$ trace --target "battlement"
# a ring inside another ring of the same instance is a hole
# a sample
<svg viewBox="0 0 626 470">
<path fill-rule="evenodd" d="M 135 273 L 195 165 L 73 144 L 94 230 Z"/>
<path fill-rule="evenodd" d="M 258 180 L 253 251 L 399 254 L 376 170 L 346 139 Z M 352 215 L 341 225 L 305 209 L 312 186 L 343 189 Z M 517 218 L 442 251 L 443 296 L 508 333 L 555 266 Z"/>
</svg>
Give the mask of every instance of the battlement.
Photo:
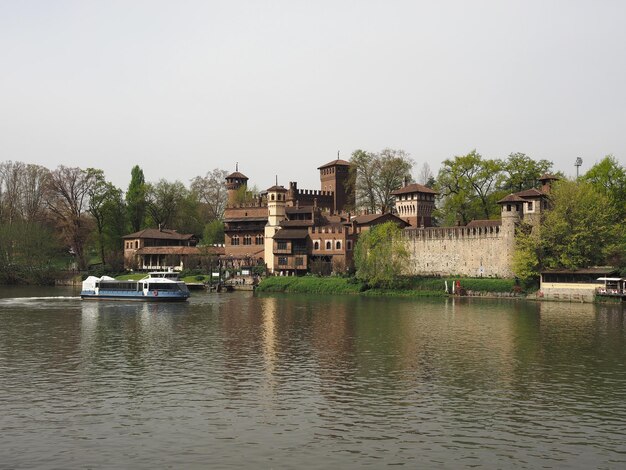
<svg viewBox="0 0 626 470">
<path fill-rule="evenodd" d="M 297 189 L 295 193 L 296 196 L 303 196 L 326 197 L 333 197 L 334 194 L 333 191 L 311 190 L 303 189 Z"/>
<path fill-rule="evenodd" d="M 455 239 L 497 238 L 502 237 L 502 227 L 499 225 L 491 226 L 465 227 L 437 227 L 415 228 L 407 228 L 403 230 L 403 236 L 410 240 L 425 240 L 446 239 L 450 240 Z"/>
</svg>

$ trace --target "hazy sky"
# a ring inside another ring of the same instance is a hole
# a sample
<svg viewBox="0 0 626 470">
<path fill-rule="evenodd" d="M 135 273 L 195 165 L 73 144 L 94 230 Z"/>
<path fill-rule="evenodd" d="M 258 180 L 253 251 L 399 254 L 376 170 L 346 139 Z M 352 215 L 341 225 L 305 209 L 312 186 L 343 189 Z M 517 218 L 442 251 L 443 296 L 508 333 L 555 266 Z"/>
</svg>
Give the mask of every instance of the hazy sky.
<svg viewBox="0 0 626 470">
<path fill-rule="evenodd" d="M 505 157 L 513 151 L 554 161 L 555 169 L 573 175 L 576 156 L 584 159 L 582 171 L 610 152 L 624 165 L 626 157 L 626 1 L 479 1 L 392 1 L 293 1 L 132 1 L 0 0 L 0 160 L 18 160 L 54 168 L 58 165 L 102 168 L 111 181 L 126 190 L 132 165 L 140 164 L 149 182 L 163 178 L 185 182 L 216 167 L 234 171 L 235 163 L 261 190 L 271 186 L 277 173 L 280 185 L 297 180 L 300 188 L 319 189 L 318 166 L 336 158 L 338 150 L 346 160 L 355 149 L 379 151 L 386 147 L 406 150 L 416 161 L 414 176 L 426 161 L 436 173 L 442 160 L 477 149 L 485 158 Z"/>
</svg>

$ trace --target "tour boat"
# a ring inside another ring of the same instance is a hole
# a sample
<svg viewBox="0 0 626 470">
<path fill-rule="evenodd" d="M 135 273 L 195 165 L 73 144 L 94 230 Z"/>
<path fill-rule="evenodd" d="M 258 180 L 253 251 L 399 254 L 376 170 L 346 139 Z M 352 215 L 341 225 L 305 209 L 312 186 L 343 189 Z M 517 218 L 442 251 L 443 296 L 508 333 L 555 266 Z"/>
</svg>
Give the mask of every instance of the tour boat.
<svg viewBox="0 0 626 470">
<path fill-rule="evenodd" d="M 170 271 L 166 272 L 151 272 L 145 277 L 137 281 L 124 281 L 105 276 L 101 277 L 89 276 L 82 284 L 81 299 L 86 300 L 132 300 L 158 302 L 178 302 L 186 301 L 190 295 L 189 291 L 185 283 L 179 280 L 177 273 Z"/>
</svg>

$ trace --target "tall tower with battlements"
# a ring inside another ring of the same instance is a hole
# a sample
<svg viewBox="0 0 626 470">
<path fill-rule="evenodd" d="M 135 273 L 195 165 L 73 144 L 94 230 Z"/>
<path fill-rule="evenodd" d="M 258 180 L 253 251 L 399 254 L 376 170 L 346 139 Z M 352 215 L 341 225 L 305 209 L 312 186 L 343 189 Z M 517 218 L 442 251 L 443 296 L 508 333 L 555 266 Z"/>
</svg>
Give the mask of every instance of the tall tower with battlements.
<svg viewBox="0 0 626 470">
<path fill-rule="evenodd" d="M 351 182 L 353 175 L 350 170 L 352 166 L 348 161 L 338 159 L 319 167 L 320 173 L 321 190 L 333 192 L 334 196 L 333 213 L 343 212 L 344 208 L 353 207 L 355 203 L 354 186 Z"/>
</svg>

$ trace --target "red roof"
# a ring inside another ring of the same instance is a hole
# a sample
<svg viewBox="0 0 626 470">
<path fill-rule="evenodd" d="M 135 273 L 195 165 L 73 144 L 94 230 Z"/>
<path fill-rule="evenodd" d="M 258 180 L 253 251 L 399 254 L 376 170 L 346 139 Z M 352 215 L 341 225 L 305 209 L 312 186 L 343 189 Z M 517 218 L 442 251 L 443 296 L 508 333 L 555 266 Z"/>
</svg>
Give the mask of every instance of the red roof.
<svg viewBox="0 0 626 470">
<path fill-rule="evenodd" d="M 526 200 L 516 195 L 512 194 L 511 194 L 496 202 L 499 204 L 506 203 L 510 203 L 527 202 Z"/>
<path fill-rule="evenodd" d="M 148 228 L 137 232 L 123 236 L 122 239 L 157 239 L 180 240 L 189 240 L 195 237 L 193 234 L 181 234 L 174 230 L 168 229 L 160 229 Z"/>
<path fill-rule="evenodd" d="M 320 169 L 336 166 L 351 166 L 351 163 L 347 161 L 339 159 L 330 162 L 326 164 L 319 167 L 317 168 Z"/>
<path fill-rule="evenodd" d="M 421 184 L 414 183 L 405 186 L 399 189 L 392 192 L 392 195 L 397 195 L 411 193 L 422 193 L 435 194 L 439 194 L 438 192 Z"/>
<path fill-rule="evenodd" d="M 502 224 L 501 220 L 489 220 L 483 219 L 481 220 L 473 220 L 466 225 L 466 227 L 470 228 L 477 227 L 492 227 L 499 226 Z"/>
<path fill-rule="evenodd" d="M 523 198 L 536 197 L 545 197 L 546 195 L 545 193 L 537 189 L 533 188 L 531 189 L 530 189 L 515 193 L 515 196 L 518 196 Z"/>
<path fill-rule="evenodd" d="M 248 177 L 241 173 L 237 171 L 225 177 L 227 178 L 225 179 L 244 179 L 248 180 Z"/>
</svg>

